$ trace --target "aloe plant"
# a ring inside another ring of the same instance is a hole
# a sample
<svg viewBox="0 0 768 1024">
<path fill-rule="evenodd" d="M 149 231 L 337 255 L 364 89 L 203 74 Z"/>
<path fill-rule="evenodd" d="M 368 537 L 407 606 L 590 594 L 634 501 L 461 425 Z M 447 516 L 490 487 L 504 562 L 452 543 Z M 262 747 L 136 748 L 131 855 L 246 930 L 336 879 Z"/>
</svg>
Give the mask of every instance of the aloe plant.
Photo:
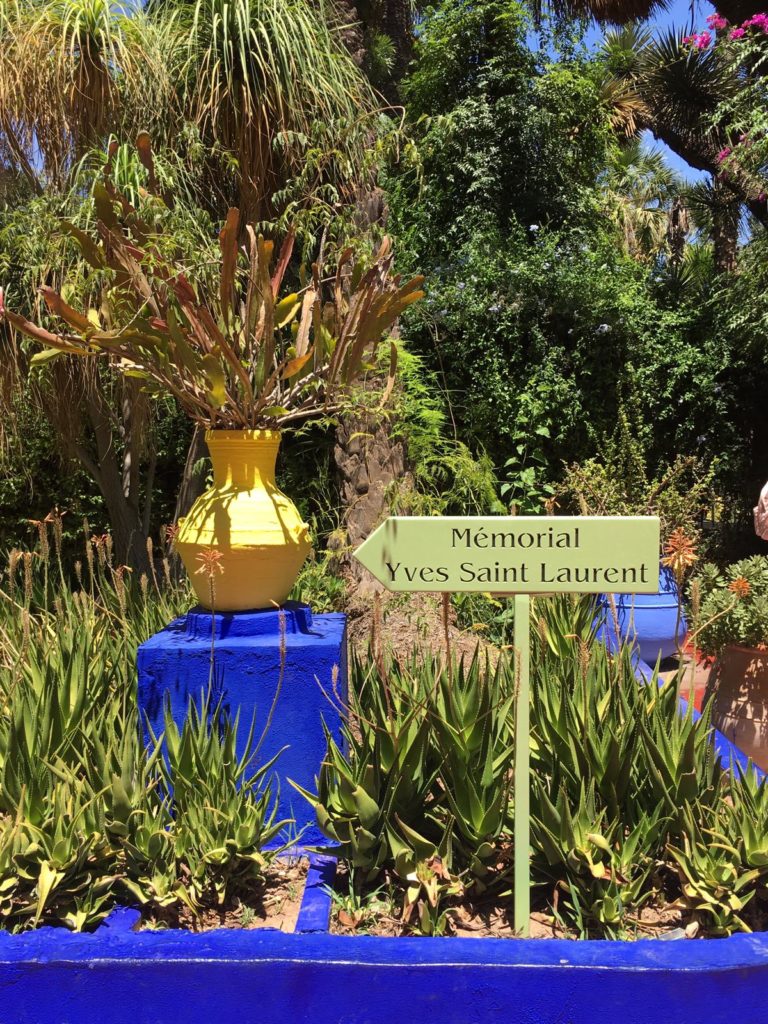
<svg viewBox="0 0 768 1024">
<path fill-rule="evenodd" d="M 180 731 L 168 717 L 165 733 L 167 757 L 161 756 L 160 738 L 146 751 L 140 743 L 135 698 L 135 658 L 137 643 L 155 632 L 189 602 L 186 586 L 175 586 L 170 576 L 132 581 L 111 562 L 108 540 L 87 536 L 84 561 L 75 571 L 75 590 L 58 559 L 56 522 L 52 548 L 45 543 L 45 526 L 37 552 L 12 552 L 0 586 L 0 926 L 14 931 L 54 922 L 79 931 L 95 926 L 118 900 L 139 903 L 150 917 L 229 903 L 257 891 L 281 845 L 274 840 L 287 823 L 276 820 L 272 764 L 258 764 L 258 744 L 249 739 L 247 756 L 234 757 L 238 724 L 217 711 L 210 718 L 194 707 Z"/>
<path fill-rule="evenodd" d="M 629 937 L 640 928 L 639 911 L 653 901 L 670 902 L 716 935 L 747 926 L 750 906 L 766 899 L 768 787 L 751 772 L 733 776 L 722 769 L 714 753 L 708 714 L 679 713 L 676 681 L 638 683 L 630 647 L 610 653 L 596 640 L 595 609 L 592 599 L 536 600 L 532 665 L 531 754 L 532 869 L 537 905 L 553 914 L 570 933 L 584 936 Z M 319 825 L 350 866 L 361 896 L 367 886 L 397 886 L 402 895 L 401 924 L 433 934 L 450 929 L 452 906 L 465 894 L 487 894 L 503 902 L 513 896 L 509 869 L 514 817 L 512 782 L 514 664 L 502 655 L 494 666 L 477 656 L 467 665 L 424 652 L 409 659 L 355 661 L 352 670 L 352 721 L 345 753 L 331 739 L 315 793 L 304 793 L 315 807 Z"/>
<path fill-rule="evenodd" d="M 117 901 L 135 903 L 157 924 L 243 900 L 262 886 L 287 824 L 276 820 L 273 764 L 261 764 L 251 735 L 249 756 L 236 758 L 235 733 L 247 724 L 194 705 L 181 728 L 166 717 L 164 755 L 158 740 L 148 752 L 139 745 L 134 696 L 135 647 L 189 601 L 163 570 L 158 578 L 133 580 L 111 562 L 109 539 L 90 537 L 72 583 L 57 559 L 56 524 L 44 525 L 36 552 L 12 552 L 0 583 L 0 926 L 14 931 L 54 922 L 75 929 L 93 928 Z M 535 902 L 573 935 L 627 937 L 637 933 L 641 908 L 663 899 L 711 935 L 753 928 L 768 904 L 768 785 L 752 770 L 726 773 L 715 758 L 708 718 L 679 713 L 676 682 L 638 684 L 629 648 L 610 655 L 595 639 L 594 608 L 589 600 L 536 600 L 532 663 L 531 752 L 532 866 Z M 322 830 L 349 865 L 354 899 L 362 906 L 370 889 L 387 891 L 405 930 L 447 934 L 463 898 L 511 899 L 515 665 L 503 652 L 494 662 L 479 655 L 465 663 L 431 651 L 387 662 L 376 656 L 352 658 L 352 695 L 345 745 L 330 737 L 315 792 L 307 792 Z"/>
</svg>

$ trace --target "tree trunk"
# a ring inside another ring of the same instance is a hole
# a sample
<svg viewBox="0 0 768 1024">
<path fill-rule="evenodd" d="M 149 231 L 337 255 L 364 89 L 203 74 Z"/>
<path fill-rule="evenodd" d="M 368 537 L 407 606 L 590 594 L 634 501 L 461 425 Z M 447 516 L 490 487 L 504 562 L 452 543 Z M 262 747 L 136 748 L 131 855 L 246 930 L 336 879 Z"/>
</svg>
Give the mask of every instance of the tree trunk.
<svg viewBox="0 0 768 1024">
<path fill-rule="evenodd" d="M 414 29 L 413 5 L 411 0 L 337 0 L 336 7 L 337 16 L 342 27 L 340 34 L 345 45 L 356 63 L 368 73 L 389 102 L 395 104 L 399 102 L 399 84 L 406 72 L 413 55 Z M 383 81 L 379 75 L 371 75 L 370 45 L 375 32 L 387 36 L 393 45 L 393 61 Z"/>
<path fill-rule="evenodd" d="M 95 441 L 96 463 L 84 450 L 78 453 L 85 468 L 90 472 L 98 486 L 107 507 L 118 562 L 129 565 L 139 576 L 150 571 L 146 532 L 139 502 L 139 419 L 140 411 L 137 407 L 137 395 L 129 385 L 124 388 L 121 404 L 124 456 L 119 459 L 111 411 L 97 380 L 86 382 L 85 405 Z"/>
<path fill-rule="evenodd" d="M 205 431 L 200 425 L 196 425 L 189 446 L 174 513 L 174 523 L 186 515 L 194 502 L 205 490 L 206 480 L 206 474 L 205 469 L 200 467 L 200 463 L 207 453 L 207 448 L 205 442 Z"/>
<path fill-rule="evenodd" d="M 413 5 L 411 0 L 384 0 L 383 6 L 382 29 L 393 42 L 395 53 L 391 76 L 396 90 L 405 75 L 413 56 L 414 31 L 413 12 Z"/>
<path fill-rule="evenodd" d="M 334 453 L 340 488 L 340 495 L 344 506 L 345 552 L 339 559 L 355 582 L 359 593 L 376 589 L 375 581 L 350 555 L 370 534 L 388 514 L 392 486 L 396 483 L 412 486 L 412 478 L 408 470 L 406 452 L 402 441 L 392 439 L 389 418 L 371 413 L 361 416 L 349 416 L 339 425 Z"/>
<path fill-rule="evenodd" d="M 714 252 L 714 260 L 716 271 L 723 273 L 735 272 L 737 265 L 739 224 L 740 220 L 740 199 L 735 198 L 731 190 L 720 185 L 715 187 L 717 200 L 713 208 L 713 229 L 712 233 Z"/>
<path fill-rule="evenodd" d="M 84 366 L 79 362 L 63 362 L 55 368 L 52 388 L 37 399 L 61 437 L 62 444 L 80 463 L 93 480 L 104 500 L 114 543 L 115 557 L 118 563 L 130 566 L 138 576 L 150 570 L 145 522 L 149 509 L 141 506 L 141 456 L 148 415 L 147 400 L 130 381 L 118 392 L 119 400 L 115 401 L 112 392 L 115 381 L 103 375 L 99 369 Z"/>
</svg>

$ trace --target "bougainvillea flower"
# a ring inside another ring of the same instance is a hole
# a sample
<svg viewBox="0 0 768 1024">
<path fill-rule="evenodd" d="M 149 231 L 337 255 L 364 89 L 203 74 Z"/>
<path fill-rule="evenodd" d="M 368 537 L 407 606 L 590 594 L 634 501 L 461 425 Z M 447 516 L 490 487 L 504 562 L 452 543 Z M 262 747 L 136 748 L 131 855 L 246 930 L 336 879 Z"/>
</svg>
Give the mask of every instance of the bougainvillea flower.
<svg viewBox="0 0 768 1024">
<path fill-rule="evenodd" d="M 703 31 L 703 32 L 684 37 L 682 41 L 683 43 L 692 45 L 695 49 L 700 50 L 706 49 L 712 41 L 712 37 L 711 33 L 707 31 Z"/>
</svg>

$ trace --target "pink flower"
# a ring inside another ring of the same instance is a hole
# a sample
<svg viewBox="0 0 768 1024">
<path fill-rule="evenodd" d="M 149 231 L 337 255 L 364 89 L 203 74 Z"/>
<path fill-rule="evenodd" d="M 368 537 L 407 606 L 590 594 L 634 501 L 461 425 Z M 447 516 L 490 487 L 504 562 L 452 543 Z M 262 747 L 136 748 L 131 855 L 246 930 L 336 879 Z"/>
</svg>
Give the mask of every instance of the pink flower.
<svg viewBox="0 0 768 1024">
<path fill-rule="evenodd" d="M 768 32 L 768 14 L 763 13 L 759 13 L 746 20 L 742 25 L 743 28 L 754 27 L 759 29 L 764 32 Z"/>
<path fill-rule="evenodd" d="M 702 50 L 709 46 L 712 41 L 712 36 L 710 32 L 704 30 L 704 32 L 685 37 L 682 40 L 683 44 L 691 44 L 696 50 Z"/>
<path fill-rule="evenodd" d="M 732 151 L 731 147 L 726 146 L 718 153 L 716 159 L 718 163 L 721 163 L 728 158 Z"/>
<path fill-rule="evenodd" d="M 728 25 L 728 21 L 721 15 L 716 13 L 707 17 L 706 21 L 709 27 L 714 30 L 724 30 Z"/>
<path fill-rule="evenodd" d="M 738 39 L 743 37 L 746 33 L 744 28 L 733 28 L 729 34 L 729 38 L 733 40 Z"/>
</svg>

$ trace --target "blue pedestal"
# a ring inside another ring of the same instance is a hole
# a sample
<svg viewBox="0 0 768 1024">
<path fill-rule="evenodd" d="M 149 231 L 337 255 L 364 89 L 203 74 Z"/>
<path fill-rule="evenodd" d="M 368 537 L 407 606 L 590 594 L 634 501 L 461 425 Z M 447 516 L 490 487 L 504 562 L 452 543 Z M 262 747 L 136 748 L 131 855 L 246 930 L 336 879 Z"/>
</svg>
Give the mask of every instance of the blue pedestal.
<svg viewBox="0 0 768 1024">
<path fill-rule="evenodd" d="M 284 618 L 285 660 L 283 679 L 272 721 L 258 759 L 262 764 L 286 746 L 274 768 L 280 782 L 278 818 L 295 818 L 297 828 L 308 826 L 301 842 L 308 844 L 324 842 L 310 805 L 288 784 L 288 778 L 311 790 L 326 749 L 323 721 L 340 744 L 342 719 L 337 703 L 328 699 L 335 693 L 347 703 L 346 616 L 337 613 L 314 616 L 308 606 L 289 602 L 283 609 L 215 614 L 195 609 L 140 645 L 138 656 L 138 707 L 147 740 L 150 728 L 158 736 L 164 729 L 164 703 L 168 694 L 174 721 L 181 727 L 191 698 L 198 704 L 210 681 L 212 629 L 214 658 L 212 705 L 219 702 L 234 717 L 239 708 L 238 754 L 243 754 L 252 717 L 256 718 L 255 737 L 260 737 L 273 703 L 280 676 L 281 614 Z M 339 674 L 334 687 L 334 668 Z"/>
</svg>

